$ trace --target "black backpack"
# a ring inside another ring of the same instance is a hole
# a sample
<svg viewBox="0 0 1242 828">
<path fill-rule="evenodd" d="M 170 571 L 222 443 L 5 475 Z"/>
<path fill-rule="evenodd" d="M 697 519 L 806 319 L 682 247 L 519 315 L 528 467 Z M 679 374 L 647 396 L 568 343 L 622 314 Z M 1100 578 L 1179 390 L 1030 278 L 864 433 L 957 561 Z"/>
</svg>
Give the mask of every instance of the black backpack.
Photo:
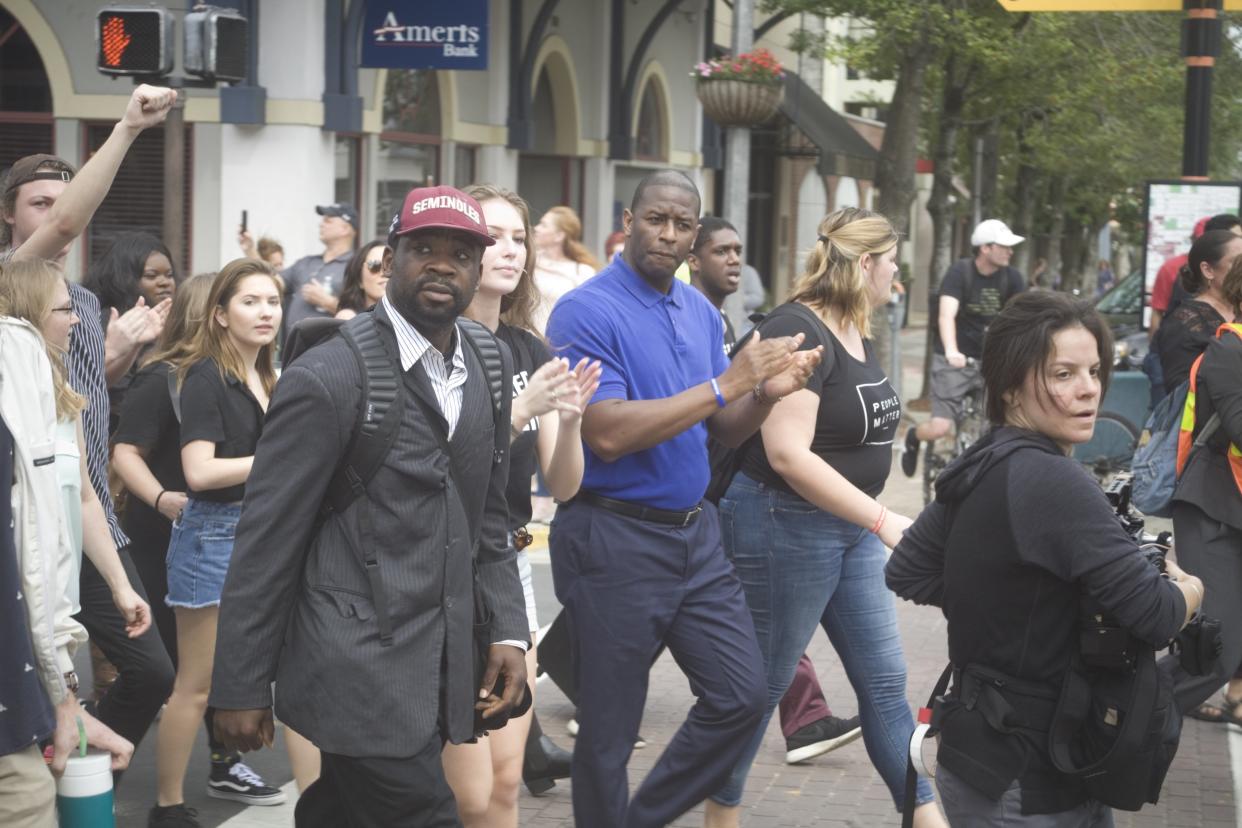
<svg viewBox="0 0 1242 828">
<path fill-rule="evenodd" d="M 355 499 L 366 495 L 366 487 L 395 441 L 405 404 L 400 364 L 383 341 L 372 312 L 364 312 L 347 321 L 319 317 L 302 320 L 291 329 L 281 356 L 286 367 L 305 351 L 339 334 L 351 348 L 362 371 L 363 393 L 355 427 L 344 456 L 331 481 L 319 519 L 323 520 L 332 512 L 342 513 Z M 501 463 L 509 448 L 510 427 L 501 419 L 513 365 L 499 339 L 480 323 L 459 316 L 457 323 L 466 343 L 484 367 L 492 400 L 494 427 L 493 463 Z M 392 645 L 392 625 L 368 512 L 360 519 L 364 564 L 370 585 L 381 646 Z M 478 586 L 477 567 L 474 573 L 474 686 L 479 686 L 487 666 L 493 616 Z M 531 706 L 532 696 L 527 688 L 515 708 L 486 720 L 476 710 L 474 729 L 476 736 L 505 726 L 509 719 L 523 715 Z M 447 439 L 437 431 L 442 450 L 448 455 Z M 502 676 L 495 691 L 498 696 L 504 693 Z"/>
<path fill-rule="evenodd" d="M 399 363 L 384 344 L 372 313 L 364 312 L 348 321 L 318 317 L 301 320 L 292 328 L 282 351 L 282 367 L 288 367 L 303 353 L 339 334 L 351 348 L 362 372 L 363 393 L 356 424 L 343 462 L 329 488 L 328 499 L 331 508 L 339 513 L 362 494 L 395 440 L 405 403 Z M 478 322 L 462 317 L 457 322 L 467 344 L 485 368 L 492 400 L 496 432 L 493 462 L 501 462 L 509 444 L 509 427 L 500 421 L 507 386 L 501 343 L 494 334 Z"/>
<path fill-rule="evenodd" d="M 350 347 L 361 369 L 363 391 L 355 426 L 344 456 L 329 485 L 320 519 L 332 512 L 340 514 L 359 497 L 366 495 L 366 486 L 378 470 L 396 438 L 406 402 L 398 357 L 385 344 L 372 313 L 364 312 L 347 321 L 318 317 L 302 320 L 291 329 L 282 353 L 283 366 L 288 367 L 305 352 L 339 334 Z M 495 437 L 493 463 L 501 463 L 509 445 L 509 426 L 501 421 L 507 387 L 506 361 L 501 344 L 494 334 L 478 322 L 459 317 L 458 329 L 463 332 L 465 341 L 484 366 L 492 399 Z M 369 520 L 362 520 L 364 562 L 371 584 L 381 642 L 384 647 L 392 643 L 392 630 L 374 542 L 370 541 L 371 529 Z"/>
</svg>

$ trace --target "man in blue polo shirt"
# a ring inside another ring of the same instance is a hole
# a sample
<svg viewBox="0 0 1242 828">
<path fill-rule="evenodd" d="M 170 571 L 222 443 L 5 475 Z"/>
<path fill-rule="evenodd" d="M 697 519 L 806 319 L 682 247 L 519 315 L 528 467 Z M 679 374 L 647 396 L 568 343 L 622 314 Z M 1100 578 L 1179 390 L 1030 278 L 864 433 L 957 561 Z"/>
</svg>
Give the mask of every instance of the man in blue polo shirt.
<svg viewBox="0 0 1242 828">
<path fill-rule="evenodd" d="M 584 414 L 585 470 L 580 494 L 560 508 L 549 532 L 555 589 L 570 618 L 580 699 L 572 778 L 575 824 L 595 828 L 644 828 L 667 825 L 723 783 L 763 712 L 766 693 L 762 660 L 741 587 L 723 550 L 714 508 L 701 500 L 709 479 L 706 434 L 734 447 L 754 433 L 778 399 L 803 387 L 821 355 L 820 349 L 797 351 L 802 337 L 752 341 L 731 363 L 724 357 L 721 315 L 701 294 L 673 277 L 695 239 L 701 200 L 695 184 L 681 172 L 660 171 L 643 178 L 624 217 L 625 249 L 600 273 L 556 304 L 547 328 L 548 342 L 564 356 L 602 361 L 601 386 Z M 638 734 L 651 660 L 663 642 L 688 676 L 698 701 L 633 798 L 629 802 L 626 765 Z"/>
</svg>

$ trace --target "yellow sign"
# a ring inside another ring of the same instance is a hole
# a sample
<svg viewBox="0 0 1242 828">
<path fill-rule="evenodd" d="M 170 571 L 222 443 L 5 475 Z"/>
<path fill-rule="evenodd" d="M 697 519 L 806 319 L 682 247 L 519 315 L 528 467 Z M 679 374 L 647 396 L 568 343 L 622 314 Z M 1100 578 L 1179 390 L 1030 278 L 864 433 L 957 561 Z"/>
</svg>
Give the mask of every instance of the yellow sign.
<svg viewBox="0 0 1242 828">
<path fill-rule="evenodd" d="M 1119 12 L 1126 11 L 1143 12 L 1183 12 L 1183 0 L 997 0 L 1009 12 Z M 1223 6 L 1226 11 L 1242 11 L 1242 0 L 1224 0 Z"/>
</svg>

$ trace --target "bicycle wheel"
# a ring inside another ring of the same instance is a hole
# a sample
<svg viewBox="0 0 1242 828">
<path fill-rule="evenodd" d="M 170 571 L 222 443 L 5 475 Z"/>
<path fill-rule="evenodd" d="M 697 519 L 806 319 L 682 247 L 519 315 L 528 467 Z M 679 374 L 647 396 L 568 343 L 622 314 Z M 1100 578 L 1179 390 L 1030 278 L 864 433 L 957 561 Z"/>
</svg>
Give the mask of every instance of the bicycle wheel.
<svg viewBox="0 0 1242 828">
<path fill-rule="evenodd" d="M 1093 436 L 1090 440 L 1075 447 L 1073 455 L 1076 460 L 1085 465 L 1094 467 L 1099 473 L 1106 474 L 1128 469 L 1139 440 L 1139 430 L 1128 419 L 1114 412 L 1098 412 Z"/>
</svg>

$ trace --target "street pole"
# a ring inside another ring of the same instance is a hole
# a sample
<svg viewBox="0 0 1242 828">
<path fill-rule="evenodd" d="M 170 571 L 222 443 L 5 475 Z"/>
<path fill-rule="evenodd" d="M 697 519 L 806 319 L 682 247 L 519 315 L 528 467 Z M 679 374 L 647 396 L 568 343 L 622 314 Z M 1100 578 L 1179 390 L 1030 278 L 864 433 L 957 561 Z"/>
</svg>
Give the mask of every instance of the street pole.
<svg viewBox="0 0 1242 828">
<path fill-rule="evenodd" d="M 749 182 L 751 140 L 751 129 L 744 127 L 733 127 L 726 130 L 726 146 L 724 196 L 724 217 L 734 225 L 743 244 L 747 245 Z M 750 50 L 753 44 L 754 0 L 733 0 L 733 15 L 732 52 L 736 56 Z"/>
<path fill-rule="evenodd" d="M 1182 179 L 1192 181 L 1208 180 L 1212 84 L 1214 63 L 1220 49 L 1222 0 L 1183 0 L 1183 7 L 1187 15 L 1183 25 L 1183 55 L 1187 69 L 1186 84 Z"/>
<path fill-rule="evenodd" d="M 172 254 L 174 269 L 184 269 L 186 265 L 185 258 L 184 230 L 185 222 L 184 208 L 185 190 L 185 137 L 184 100 L 178 100 L 169 112 L 163 126 L 163 211 L 162 240 Z"/>
</svg>

